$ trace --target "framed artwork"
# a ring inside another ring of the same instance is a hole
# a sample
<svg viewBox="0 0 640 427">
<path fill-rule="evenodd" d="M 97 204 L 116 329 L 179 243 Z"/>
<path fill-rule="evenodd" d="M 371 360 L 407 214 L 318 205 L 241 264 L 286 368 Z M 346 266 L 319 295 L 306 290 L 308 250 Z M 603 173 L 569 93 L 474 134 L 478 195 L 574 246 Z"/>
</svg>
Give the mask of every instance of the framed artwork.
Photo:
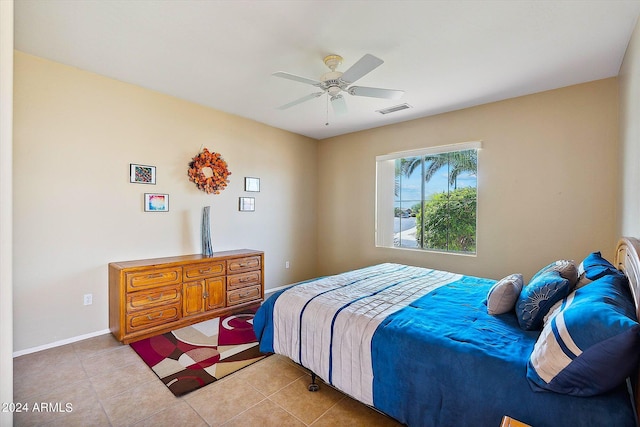
<svg viewBox="0 0 640 427">
<path fill-rule="evenodd" d="M 255 211 L 255 198 L 253 197 L 240 197 L 239 200 L 239 210 L 242 211 Z"/>
<path fill-rule="evenodd" d="M 144 212 L 169 212 L 169 194 L 148 193 L 144 193 Z"/>
<path fill-rule="evenodd" d="M 245 177 L 245 191 L 248 192 L 259 192 L 260 190 L 260 179 L 255 177 Z"/>
<path fill-rule="evenodd" d="M 130 164 L 130 183 L 152 184 L 156 185 L 156 168 L 157 167 L 153 166 L 134 164 Z"/>
</svg>

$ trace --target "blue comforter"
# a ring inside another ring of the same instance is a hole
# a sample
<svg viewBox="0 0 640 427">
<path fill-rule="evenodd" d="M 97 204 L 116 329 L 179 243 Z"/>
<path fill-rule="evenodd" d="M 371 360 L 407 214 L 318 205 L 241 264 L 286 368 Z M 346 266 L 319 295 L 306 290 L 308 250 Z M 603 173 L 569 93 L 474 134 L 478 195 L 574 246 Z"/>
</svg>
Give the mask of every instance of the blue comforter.
<svg viewBox="0 0 640 427">
<path fill-rule="evenodd" d="M 487 314 L 485 299 L 488 290 L 495 281 L 468 276 L 450 275 L 433 270 L 390 264 L 386 264 L 304 282 L 272 296 L 259 309 L 254 320 L 254 328 L 262 351 L 281 353 L 317 373 L 324 379 L 351 395 L 410 426 L 499 426 L 502 416 L 508 415 L 534 426 L 635 426 L 635 418 L 625 384 L 608 394 L 587 398 L 575 397 L 547 392 L 533 392 L 526 378 L 526 364 L 539 333 L 521 330 L 513 313 L 493 317 Z M 344 351 L 353 351 L 351 344 L 338 347 L 337 342 L 351 333 L 345 328 L 358 323 L 360 314 L 367 318 L 364 324 L 375 325 L 366 356 L 340 355 Z M 399 304 L 395 309 L 378 309 L 382 318 L 374 322 L 372 312 L 383 294 L 391 293 L 396 300 L 423 280 L 429 290 Z M 341 301 L 328 317 L 316 305 Z M 297 305 L 288 293 L 298 293 L 301 299 Z M 352 311 L 343 323 L 348 326 L 340 326 L 340 317 Z M 371 375 L 360 365 L 370 363 Z M 430 282 L 436 275 L 440 281 L 436 286 Z M 317 335 L 316 328 L 325 330 L 324 335 Z M 368 400 L 368 381 L 372 402 Z M 358 381 L 365 385 L 352 388 Z"/>
</svg>

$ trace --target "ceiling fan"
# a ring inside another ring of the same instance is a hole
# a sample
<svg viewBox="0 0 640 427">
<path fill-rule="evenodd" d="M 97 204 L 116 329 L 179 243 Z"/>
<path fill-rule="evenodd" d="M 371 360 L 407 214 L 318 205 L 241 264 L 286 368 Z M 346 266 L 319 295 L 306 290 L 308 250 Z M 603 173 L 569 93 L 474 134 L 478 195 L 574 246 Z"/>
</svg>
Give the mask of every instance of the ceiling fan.
<svg viewBox="0 0 640 427">
<path fill-rule="evenodd" d="M 343 58 L 335 53 L 325 57 L 323 61 L 330 71 L 322 75 L 319 80 L 311 79 L 280 71 L 272 74 L 274 76 L 300 82 L 317 87 L 322 90 L 308 95 L 278 107 L 279 110 L 284 110 L 327 93 L 335 113 L 341 115 L 347 112 L 346 104 L 341 92 L 345 92 L 355 96 L 362 96 L 387 99 L 399 99 L 405 92 L 398 90 L 350 85 L 382 64 L 384 61 L 370 54 L 366 54 L 345 72 L 336 71 L 337 66 L 341 64 Z"/>
</svg>

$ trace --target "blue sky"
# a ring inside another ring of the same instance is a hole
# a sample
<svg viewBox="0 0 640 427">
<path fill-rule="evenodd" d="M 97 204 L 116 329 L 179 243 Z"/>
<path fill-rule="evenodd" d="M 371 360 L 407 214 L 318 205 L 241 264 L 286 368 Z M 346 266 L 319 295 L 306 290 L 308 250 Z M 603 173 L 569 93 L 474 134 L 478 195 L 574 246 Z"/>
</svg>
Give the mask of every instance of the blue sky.
<svg viewBox="0 0 640 427">
<path fill-rule="evenodd" d="M 420 168 L 416 168 L 413 174 L 409 177 L 402 175 L 401 180 L 401 190 L 399 195 L 395 197 L 396 206 L 399 206 L 399 201 L 408 202 L 402 204 L 401 208 L 408 208 L 420 200 L 421 194 L 421 173 Z M 435 193 L 441 193 L 447 190 L 448 186 L 448 169 L 444 167 L 439 170 L 427 184 L 425 188 L 425 194 L 426 198 Z M 477 178 L 475 174 L 465 172 L 458 177 L 458 188 L 469 187 L 477 187 Z"/>
</svg>

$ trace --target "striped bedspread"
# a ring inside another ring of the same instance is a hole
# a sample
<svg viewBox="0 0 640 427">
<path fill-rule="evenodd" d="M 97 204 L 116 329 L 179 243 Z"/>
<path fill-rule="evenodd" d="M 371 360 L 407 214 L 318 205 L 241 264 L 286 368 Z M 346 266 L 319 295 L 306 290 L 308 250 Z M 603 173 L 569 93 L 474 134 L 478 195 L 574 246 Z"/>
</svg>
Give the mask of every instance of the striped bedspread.
<svg viewBox="0 0 640 427">
<path fill-rule="evenodd" d="M 372 337 L 381 322 L 389 315 L 401 309 L 435 289 L 459 279 L 461 275 L 447 272 L 387 263 L 353 271 L 341 275 L 328 277 L 295 286 L 282 294 L 275 303 L 273 347 L 275 352 L 286 356 L 312 370 L 326 381 L 366 404 L 373 405 L 371 346 Z"/>
<path fill-rule="evenodd" d="M 486 312 L 485 297 L 495 280 L 397 264 L 387 263 L 296 284 L 271 296 L 259 309 L 254 319 L 254 327 L 262 352 L 273 352 L 284 355 L 314 372 L 325 381 L 362 402 L 373 406 L 408 426 L 485 426 L 499 425 L 503 415 L 508 415 L 538 427 L 562 425 L 599 426 L 605 425 L 630 426 L 635 425 L 633 408 L 623 387 L 605 395 L 583 398 L 553 393 L 533 392 L 526 378 L 526 366 L 539 332 L 521 330 L 514 313 L 492 316 Z"/>
</svg>

